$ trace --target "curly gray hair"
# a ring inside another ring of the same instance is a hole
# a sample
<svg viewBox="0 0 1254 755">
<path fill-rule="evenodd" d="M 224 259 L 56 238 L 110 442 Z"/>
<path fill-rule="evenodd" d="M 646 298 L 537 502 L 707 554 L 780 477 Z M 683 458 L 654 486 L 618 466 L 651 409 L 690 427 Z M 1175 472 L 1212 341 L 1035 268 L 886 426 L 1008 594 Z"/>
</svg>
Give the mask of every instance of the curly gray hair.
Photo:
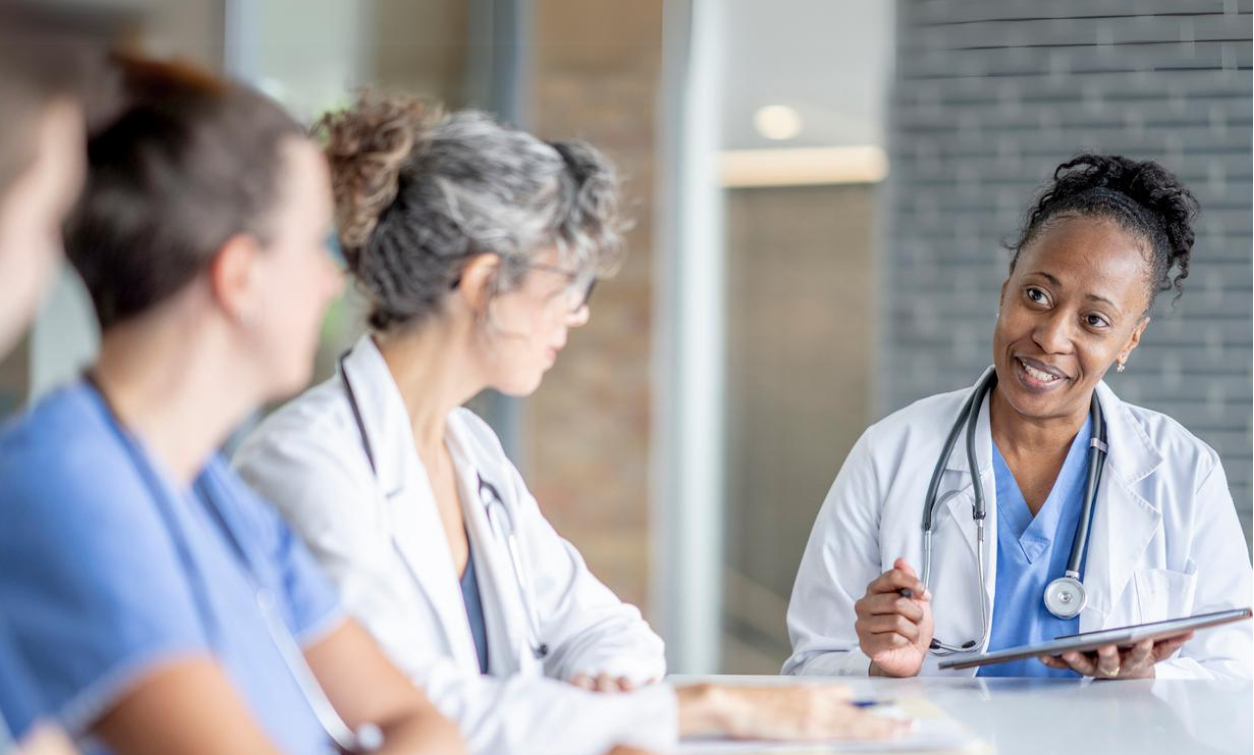
<svg viewBox="0 0 1254 755">
<path fill-rule="evenodd" d="M 379 98 L 365 93 L 353 108 L 326 116 L 317 127 L 326 137 L 342 247 L 350 268 L 371 301 L 370 325 L 382 330 L 414 324 L 441 310 L 446 296 L 456 285 L 468 260 L 481 253 L 497 254 L 503 262 L 491 286 L 493 296 L 517 287 L 537 254 L 555 247 L 563 265 L 578 273 L 609 278 L 621 265 L 624 223 L 619 214 L 619 183 L 613 166 L 597 150 L 581 142 L 546 142 L 472 110 L 445 115 L 412 98 Z"/>
</svg>

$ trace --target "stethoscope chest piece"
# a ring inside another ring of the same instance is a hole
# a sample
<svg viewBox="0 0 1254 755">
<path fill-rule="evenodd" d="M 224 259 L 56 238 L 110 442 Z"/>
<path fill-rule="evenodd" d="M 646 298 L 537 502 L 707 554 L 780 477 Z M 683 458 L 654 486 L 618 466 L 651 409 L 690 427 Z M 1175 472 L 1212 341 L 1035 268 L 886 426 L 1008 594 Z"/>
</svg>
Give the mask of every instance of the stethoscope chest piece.
<svg viewBox="0 0 1254 755">
<path fill-rule="evenodd" d="M 1087 593 L 1083 585 L 1077 578 L 1070 576 L 1064 576 L 1051 581 L 1045 590 L 1043 598 L 1046 606 L 1050 613 L 1061 619 L 1071 619 L 1078 615 L 1084 608 L 1087 602 Z"/>
</svg>

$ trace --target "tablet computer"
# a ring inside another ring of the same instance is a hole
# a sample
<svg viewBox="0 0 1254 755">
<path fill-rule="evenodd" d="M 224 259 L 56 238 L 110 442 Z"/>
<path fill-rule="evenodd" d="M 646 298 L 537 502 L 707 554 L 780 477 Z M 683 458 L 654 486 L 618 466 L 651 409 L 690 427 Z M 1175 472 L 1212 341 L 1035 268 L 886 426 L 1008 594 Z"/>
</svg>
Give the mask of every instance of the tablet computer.
<svg viewBox="0 0 1254 755">
<path fill-rule="evenodd" d="M 1157 640 L 1171 638 L 1188 632 L 1251 618 L 1254 613 L 1250 608 L 1242 608 L 1197 615 L 1189 617 L 1059 637 L 1052 641 L 941 661 L 938 665 L 938 669 L 963 669 L 1040 656 L 1059 656 L 1068 651 L 1086 652 L 1110 645 L 1129 647 L 1141 641 L 1149 639 Z"/>
</svg>

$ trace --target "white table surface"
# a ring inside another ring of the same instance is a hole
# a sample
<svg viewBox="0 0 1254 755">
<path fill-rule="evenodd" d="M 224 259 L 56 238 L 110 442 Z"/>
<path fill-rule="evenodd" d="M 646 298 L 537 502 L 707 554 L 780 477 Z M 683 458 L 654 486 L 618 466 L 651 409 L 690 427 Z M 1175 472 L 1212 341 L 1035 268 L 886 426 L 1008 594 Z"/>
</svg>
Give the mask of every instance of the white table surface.
<svg viewBox="0 0 1254 755">
<path fill-rule="evenodd" d="M 939 678 L 891 679 L 858 677 L 829 680 L 849 685 L 858 698 L 924 697 L 965 724 L 1000 755 L 1082 755 L 1093 752 L 1102 755 L 1211 755 L 1218 752 L 1247 755 L 1254 751 L 1254 685 L 1248 681 L 1161 680 L 1155 681 L 1104 681 L 1082 680 Z M 671 676 L 670 681 L 677 685 L 701 681 L 715 681 L 732 684 L 785 684 L 820 680 L 754 676 Z"/>
</svg>

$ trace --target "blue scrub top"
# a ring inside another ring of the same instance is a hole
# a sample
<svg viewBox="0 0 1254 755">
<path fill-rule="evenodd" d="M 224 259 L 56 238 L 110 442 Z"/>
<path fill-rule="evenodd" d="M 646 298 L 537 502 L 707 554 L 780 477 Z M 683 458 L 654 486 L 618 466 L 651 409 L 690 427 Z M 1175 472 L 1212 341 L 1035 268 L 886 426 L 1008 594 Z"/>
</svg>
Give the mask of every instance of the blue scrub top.
<svg viewBox="0 0 1254 755">
<path fill-rule="evenodd" d="M 998 517 L 997 530 L 998 549 L 994 607 L 988 652 L 1052 640 L 1057 636 L 1079 633 L 1079 619 L 1062 620 L 1052 615 L 1045 606 L 1043 596 L 1049 582 L 1064 575 L 1080 517 L 1087 478 L 1091 423 L 1089 418 L 1075 437 L 1057 478 L 1044 504 L 1034 518 L 997 445 L 992 444 Z M 978 676 L 1077 678 L 1078 674 L 1072 671 L 1051 669 L 1035 658 L 980 667 Z"/>
<path fill-rule="evenodd" d="M 218 457 L 209 461 L 191 489 L 179 488 L 134 438 L 118 428 L 96 390 L 82 382 L 53 394 L 0 435 L 0 609 L 46 703 L 72 735 L 84 736 L 101 714 L 162 666 L 190 657 L 214 656 L 263 730 L 284 752 L 331 752 L 331 745 L 267 630 L 257 597 L 258 585 L 274 594 L 279 614 L 299 643 L 307 647 L 340 625 L 344 617 L 336 595 L 303 545 L 280 520 Z"/>
<path fill-rule="evenodd" d="M 488 674 L 489 662 L 486 623 L 472 550 L 468 555 L 467 565 L 464 573 L 460 581 L 461 590 L 475 646 L 481 674 Z"/>
<path fill-rule="evenodd" d="M 42 715 L 43 707 L 37 688 L 17 650 L 3 614 L 0 614 L 0 753 L 8 752 L 6 746 L 24 737 Z"/>
</svg>

